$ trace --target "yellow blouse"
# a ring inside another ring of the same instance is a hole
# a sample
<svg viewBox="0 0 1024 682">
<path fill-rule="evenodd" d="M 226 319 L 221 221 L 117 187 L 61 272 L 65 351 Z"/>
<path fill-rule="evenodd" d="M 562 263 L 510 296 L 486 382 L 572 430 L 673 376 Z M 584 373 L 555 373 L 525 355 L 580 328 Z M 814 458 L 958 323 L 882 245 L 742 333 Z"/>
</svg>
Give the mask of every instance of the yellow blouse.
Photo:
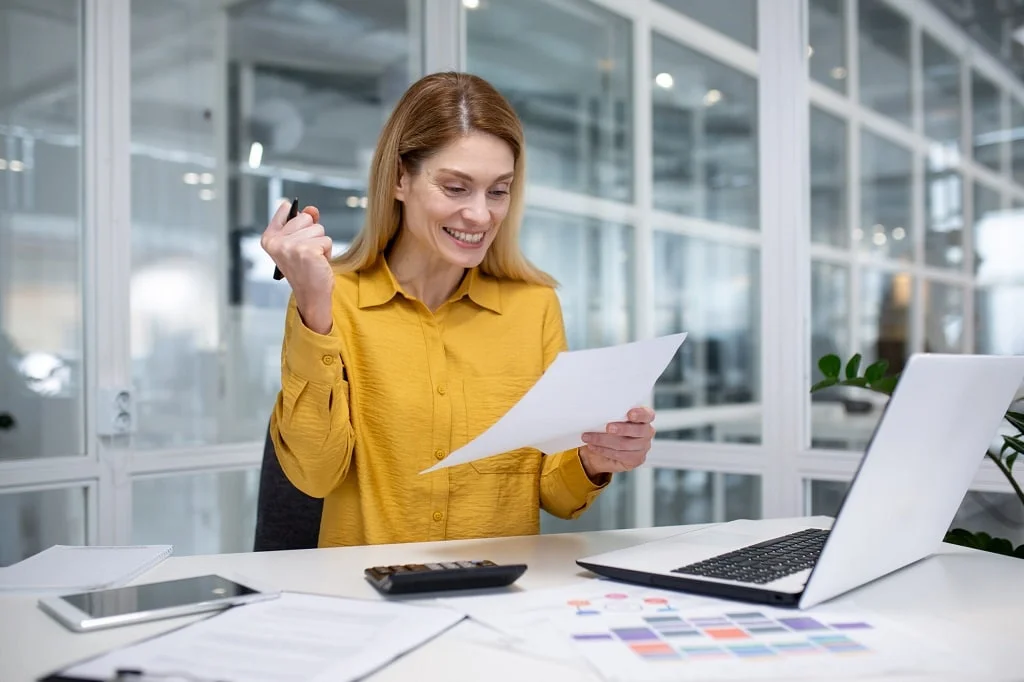
<svg viewBox="0 0 1024 682">
<path fill-rule="evenodd" d="M 471 269 L 454 294 L 435 312 L 404 293 L 382 257 L 368 270 L 336 276 L 333 300 L 333 330 L 320 336 L 303 325 L 293 299 L 288 307 L 282 353 L 282 386 L 271 419 L 271 433 L 280 463 L 290 481 L 308 495 L 325 498 L 319 541 L 320 547 L 538 534 L 540 508 L 560 518 L 577 518 L 611 481 L 607 474 L 597 485 L 586 475 L 576 449 L 544 457 L 536 449 L 523 449 L 422 475 L 418 474 L 495 423 L 533 384 L 567 343 L 557 294 L 549 287 L 496 279 Z"/>
</svg>

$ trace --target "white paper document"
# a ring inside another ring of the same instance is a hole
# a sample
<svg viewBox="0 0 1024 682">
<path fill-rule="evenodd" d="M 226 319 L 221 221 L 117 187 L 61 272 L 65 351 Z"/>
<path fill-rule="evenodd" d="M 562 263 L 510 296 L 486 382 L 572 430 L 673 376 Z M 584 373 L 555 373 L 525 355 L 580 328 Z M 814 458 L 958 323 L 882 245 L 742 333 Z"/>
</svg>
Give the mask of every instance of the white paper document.
<svg viewBox="0 0 1024 682">
<path fill-rule="evenodd" d="M 158 564 L 172 553 L 172 545 L 104 546 L 75 546 L 55 545 L 13 565 L 0 569 L 0 594 L 23 593 L 68 593 L 116 587 L 124 585 Z"/>
<path fill-rule="evenodd" d="M 344 682 L 362 678 L 455 625 L 464 618 L 463 614 L 447 608 L 351 599 L 285 592 L 277 599 L 240 606 L 166 634 L 109 653 L 62 671 L 63 676 L 92 680 L 112 680 L 117 669 L 137 669 L 156 679 L 216 680 L 226 682 Z"/>
<path fill-rule="evenodd" d="M 472 441 L 421 474 L 526 447 L 534 447 L 547 455 L 582 446 L 581 434 L 590 431 L 603 432 L 608 422 L 625 420 L 627 412 L 647 399 L 656 382 L 684 341 L 686 334 L 682 333 L 620 345 L 561 353 L 530 390 L 497 422 Z"/>
</svg>

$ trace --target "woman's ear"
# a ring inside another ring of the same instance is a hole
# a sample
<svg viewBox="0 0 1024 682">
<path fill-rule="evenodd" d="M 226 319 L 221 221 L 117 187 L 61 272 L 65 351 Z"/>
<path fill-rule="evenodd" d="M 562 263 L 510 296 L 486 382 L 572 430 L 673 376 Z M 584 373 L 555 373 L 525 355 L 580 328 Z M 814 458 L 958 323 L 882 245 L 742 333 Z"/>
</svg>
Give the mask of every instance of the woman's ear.
<svg viewBox="0 0 1024 682">
<path fill-rule="evenodd" d="M 398 166 L 398 179 L 394 191 L 394 196 L 397 201 L 404 202 L 409 190 L 410 178 L 404 167 L 404 165 L 399 159 Z"/>
</svg>

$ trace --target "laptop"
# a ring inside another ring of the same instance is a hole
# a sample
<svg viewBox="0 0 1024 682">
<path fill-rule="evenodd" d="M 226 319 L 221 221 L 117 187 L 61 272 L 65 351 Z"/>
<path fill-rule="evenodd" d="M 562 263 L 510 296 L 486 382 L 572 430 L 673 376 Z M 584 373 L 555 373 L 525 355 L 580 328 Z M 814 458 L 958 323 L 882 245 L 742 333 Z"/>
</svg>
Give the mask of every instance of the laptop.
<svg viewBox="0 0 1024 682">
<path fill-rule="evenodd" d="M 1024 356 L 1001 356 L 912 354 L 875 430 L 836 518 L 747 520 L 716 524 L 637 546 L 577 559 L 578 565 L 600 575 L 617 580 L 709 596 L 786 607 L 809 608 L 928 557 L 938 549 L 982 461 L 985 451 L 995 443 L 1000 422 L 1024 379 Z"/>
</svg>

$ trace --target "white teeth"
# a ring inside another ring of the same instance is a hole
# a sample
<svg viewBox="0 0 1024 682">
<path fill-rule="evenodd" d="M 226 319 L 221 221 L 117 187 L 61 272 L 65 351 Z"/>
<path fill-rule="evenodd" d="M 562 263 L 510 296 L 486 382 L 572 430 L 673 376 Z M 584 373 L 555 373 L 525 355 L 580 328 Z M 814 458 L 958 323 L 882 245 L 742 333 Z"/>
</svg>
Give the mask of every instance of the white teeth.
<svg viewBox="0 0 1024 682">
<path fill-rule="evenodd" d="M 451 229 L 447 227 L 442 228 L 450 235 L 462 242 L 470 244 L 475 244 L 480 242 L 483 239 L 485 232 L 473 233 L 468 233 Z"/>
</svg>

